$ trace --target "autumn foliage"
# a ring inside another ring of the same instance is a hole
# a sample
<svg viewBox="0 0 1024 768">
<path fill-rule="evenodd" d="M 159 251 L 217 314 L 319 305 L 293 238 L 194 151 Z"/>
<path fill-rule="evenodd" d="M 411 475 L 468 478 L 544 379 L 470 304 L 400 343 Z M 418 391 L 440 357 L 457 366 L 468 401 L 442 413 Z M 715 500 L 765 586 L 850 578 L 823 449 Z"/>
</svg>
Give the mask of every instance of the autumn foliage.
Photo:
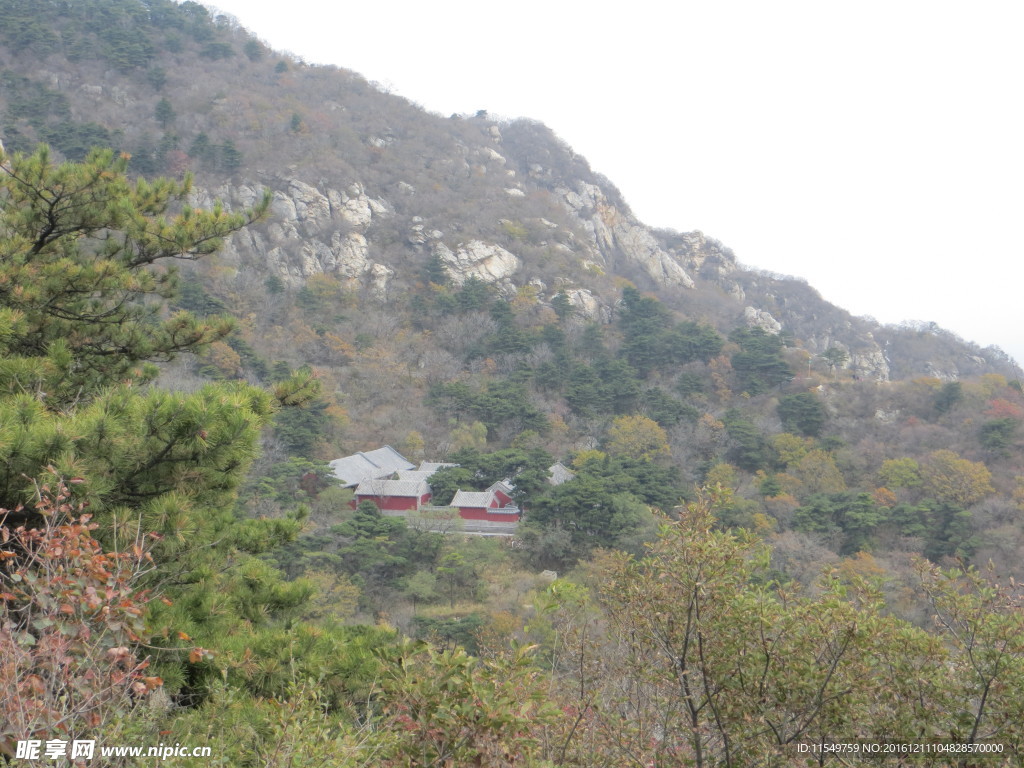
<svg viewBox="0 0 1024 768">
<path fill-rule="evenodd" d="M 147 638 L 143 612 L 152 596 L 136 584 L 153 566 L 148 540 L 141 539 L 122 552 L 106 552 L 93 536 L 97 526 L 79 505 L 71 504 L 66 486 L 59 483 L 41 487 L 34 508 L 44 523 L 33 528 L 6 526 L 7 510 L 0 510 L 0 657 L 0 753 L 11 755 L 14 742 L 20 739 L 85 737 L 111 720 L 122 716 L 162 684 L 161 678 L 148 674 L 148 663 L 138 650 Z"/>
</svg>

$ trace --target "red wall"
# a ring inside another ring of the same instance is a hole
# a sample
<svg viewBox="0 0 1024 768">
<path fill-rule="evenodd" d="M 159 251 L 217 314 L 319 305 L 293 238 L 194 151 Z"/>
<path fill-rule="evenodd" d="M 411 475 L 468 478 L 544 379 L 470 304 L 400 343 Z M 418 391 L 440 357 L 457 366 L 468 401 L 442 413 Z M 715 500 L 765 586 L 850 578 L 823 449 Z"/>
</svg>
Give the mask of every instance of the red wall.
<svg viewBox="0 0 1024 768">
<path fill-rule="evenodd" d="M 417 497 L 411 497 L 381 496 L 373 495 L 359 495 L 356 502 L 370 501 L 377 505 L 379 509 L 384 510 L 396 511 L 403 510 L 413 510 L 417 509 Z"/>
<path fill-rule="evenodd" d="M 517 514 L 499 514 L 485 508 L 459 507 L 460 518 L 470 520 L 484 520 L 500 522 L 514 522 L 518 521 L 520 516 Z"/>
</svg>

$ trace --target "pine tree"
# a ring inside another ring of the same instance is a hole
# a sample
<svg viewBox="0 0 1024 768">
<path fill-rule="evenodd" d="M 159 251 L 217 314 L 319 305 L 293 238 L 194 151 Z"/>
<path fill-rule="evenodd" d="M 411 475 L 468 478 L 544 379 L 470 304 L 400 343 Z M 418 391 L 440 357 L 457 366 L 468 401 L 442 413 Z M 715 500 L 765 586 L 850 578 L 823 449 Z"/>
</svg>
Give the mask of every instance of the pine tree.
<svg viewBox="0 0 1024 768">
<path fill-rule="evenodd" d="M 154 114 L 155 118 L 164 130 L 167 130 L 174 122 L 176 118 L 176 114 L 170 101 L 165 98 L 161 98 L 156 105 Z"/>
<path fill-rule="evenodd" d="M 164 301 L 175 294 L 178 274 L 172 269 L 152 269 L 153 265 L 175 259 L 191 260 L 216 251 L 226 237 L 263 213 L 269 201 L 265 200 L 252 212 L 231 215 L 218 206 L 209 211 L 198 211 L 181 204 L 191 190 L 191 179 L 130 182 L 125 175 L 128 157 L 115 157 L 110 150 L 94 151 L 84 163 L 53 164 L 47 149 L 42 148 L 31 156 L 0 157 L 0 238 L 0 344 L 6 359 L 0 374 L 0 391 L 33 393 L 53 409 L 77 402 L 114 383 L 151 381 L 157 372 L 154 362 L 169 361 L 182 351 L 194 351 L 229 334 L 230 323 L 213 317 L 201 323 L 187 313 L 167 314 Z"/>
<path fill-rule="evenodd" d="M 259 432 L 279 406 L 308 402 L 317 389 L 310 375 L 298 375 L 277 384 L 273 392 L 236 382 L 208 386 L 195 393 L 168 392 L 149 386 L 157 371 L 155 364 L 223 338 L 233 326 L 225 319 L 167 312 L 178 282 L 173 270 L 153 266 L 172 259 L 195 259 L 217 250 L 224 237 L 261 215 L 266 203 L 242 214 L 193 210 L 181 204 L 190 182 L 127 180 L 125 158 L 97 150 L 83 163 L 53 164 L 45 147 L 30 156 L 0 157 L 0 508 L 12 510 L 5 520 L 9 529 L 50 524 L 37 510 L 41 487 L 69 487 L 68 508 L 85 509 L 97 525 L 95 536 L 108 553 L 147 549 L 153 566 L 137 583 L 169 599 L 149 603 L 148 627 L 165 633 L 153 663 L 173 694 L 187 681 L 195 693 L 221 674 L 206 648 L 224 642 L 227 634 L 256 630 L 305 602 L 311 587 L 301 582 L 289 583 L 255 555 L 297 535 L 297 520 L 239 520 L 234 511 L 236 491 L 257 451 Z M 33 561 L 14 548 L 7 569 Z"/>
</svg>

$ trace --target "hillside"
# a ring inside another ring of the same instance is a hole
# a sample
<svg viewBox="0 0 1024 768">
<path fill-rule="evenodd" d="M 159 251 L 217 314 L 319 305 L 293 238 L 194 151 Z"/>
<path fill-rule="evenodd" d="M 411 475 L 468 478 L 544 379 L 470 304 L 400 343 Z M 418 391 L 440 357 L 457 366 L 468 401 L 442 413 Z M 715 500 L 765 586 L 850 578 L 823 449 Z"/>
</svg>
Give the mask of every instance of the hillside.
<svg viewBox="0 0 1024 768">
<path fill-rule="evenodd" d="M 898 452 L 902 437 L 892 432 L 906 414 L 927 412 L 926 404 L 906 408 L 900 381 L 927 381 L 926 390 L 990 374 L 1013 382 L 1020 370 L 996 348 L 980 349 L 937 327 L 886 327 L 828 304 L 806 282 L 744 269 L 726 246 L 703 234 L 652 230 L 636 219 L 617 189 L 541 124 L 527 120 L 496 122 L 484 113 L 441 117 L 375 88 L 356 73 L 330 67 L 313 67 L 268 49 L 236 24 L 194 2 L 94 0 L 69 3 L 5 0 L 0 89 L 1 136 L 8 151 L 29 151 L 44 140 L 69 159 L 82 159 L 93 143 L 131 154 L 131 172 L 146 175 L 195 173 L 194 201 L 207 208 L 217 199 L 238 211 L 272 194 L 268 217 L 230 238 L 217 257 L 186 265 L 182 307 L 198 313 L 227 312 L 240 320 L 239 330 L 200 366 L 181 364 L 165 371 L 165 383 L 186 388 L 209 376 L 267 381 L 273 367 L 314 366 L 328 393 L 314 435 L 270 454 L 326 459 L 376 444 L 414 445 L 436 459 L 466 442 L 452 425 L 468 415 L 438 406 L 437 384 L 458 381 L 478 392 L 510 376 L 525 386 L 524 398 L 556 427 L 543 440 L 556 455 L 602 444 L 612 417 L 636 411 L 657 416 L 658 402 L 685 416 L 657 417 L 669 432 L 673 454 L 688 481 L 700 482 L 716 455 L 696 446 L 701 414 L 718 422 L 730 408 L 746 411 L 769 436 L 783 427 L 774 409 L 779 397 L 818 390 L 830 414 L 826 430 L 852 448 L 868 436 Z M 682 353 L 634 350 L 622 289 L 633 286 L 668 310 L 646 322 L 696 324 L 722 339 L 714 355 Z M 630 395 L 592 407 L 579 404 L 578 390 L 599 366 L 598 347 L 629 368 L 619 372 Z M 767 386 L 742 371 L 745 328 L 774 337 L 786 371 Z M 507 447 L 519 423 L 478 411 L 472 420 L 488 424 L 487 446 Z M 950 442 L 983 459 L 983 446 L 957 437 Z"/>
<path fill-rule="evenodd" d="M 885 380 L 927 375 L 949 380 L 988 372 L 1013 373 L 1004 355 L 958 343 L 940 330 L 885 328 L 832 307 L 800 281 L 743 270 L 726 247 L 701 234 L 652 231 L 634 218 L 612 183 L 593 174 L 585 162 L 542 125 L 528 121 L 494 122 L 485 115 L 440 117 L 376 89 L 355 73 L 328 67 L 311 67 L 274 53 L 223 16 L 214 20 L 198 3 L 34 2 L 5 1 L 2 107 L 3 139 L 9 150 L 30 150 L 42 139 L 78 160 L 92 143 L 104 143 L 133 155 L 132 169 L 139 174 L 178 174 L 190 168 L 208 194 L 236 206 L 250 204 L 265 188 L 274 192 L 273 216 L 225 251 L 223 264 L 238 271 L 221 291 L 276 276 L 294 290 L 317 274 L 339 279 L 344 287 L 374 294 L 384 305 L 398 303 L 418 283 L 427 257 L 441 254 L 457 281 L 474 274 L 511 295 L 516 289 L 533 284 L 539 306 L 547 306 L 560 288 L 591 318 L 607 321 L 618 298 L 617 278 L 626 278 L 689 318 L 707 320 L 724 332 L 743 322 L 786 331 L 813 356 L 834 345 L 850 352 L 844 367 L 866 379 Z"/>
<path fill-rule="evenodd" d="M 1017 366 L 996 349 L 980 349 L 937 327 L 886 327 L 828 304 L 804 281 L 745 269 L 726 246 L 701 233 L 652 230 L 634 217 L 617 189 L 540 123 L 475 115 L 434 116 L 342 69 L 309 66 L 273 50 L 197 3 L 162 0 L 0 0 L 0 542 L 0 755 L 29 757 L 33 739 L 93 739 L 108 744 L 213 745 L 217 764 L 252 766 L 562 766 L 793 765 L 797 746 L 889 741 L 995 745 L 1016 756 L 1024 749 L 1024 613 L 1022 606 L 1024 389 Z M 327 461 L 390 444 L 420 498 L 419 461 L 449 462 L 428 480 L 438 504 L 501 484 L 502 502 L 525 510 L 512 538 L 461 537 L 459 516 L 443 509 L 392 517 L 340 486 Z M 967 765 L 935 753 L 923 765 Z"/>
<path fill-rule="evenodd" d="M 389 443 L 420 457 L 440 459 L 465 446 L 488 451 L 508 447 L 524 429 L 556 458 L 606 445 L 614 418 L 636 413 L 663 427 L 683 487 L 704 482 L 716 462 L 738 467 L 737 488 L 748 474 L 785 470 L 771 441 L 788 432 L 829 439 L 849 487 L 871 491 L 882 462 L 907 454 L 919 460 L 941 447 L 1007 471 L 1005 493 L 1012 489 L 1014 430 L 991 439 L 993 402 L 1017 397 L 994 382 L 1015 382 L 1020 370 L 997 349 L 979 349 L 936 327 L 884 327 L 826 303 L 805 281 L 744 269 L 726 246 L 703 234 L 652 230 L 634 217 L 616 188 L 542 125 L 528 120 L 494 121 L 487 114 L 438 116 L 372 86 L 356 73 L 330 67 L 313 67 L 268 49 L 239 26 L 193 2 L 110 0 L 41 3 L 5 0 L 0 89 L 3 141 L 9 151 L 28 151 L 43 139 L 70 159 L 82 159 L 93 143 L 131 154 L 130 171 L 144 175 L 195 173 L 194 203 L 240 210 L 272 195 L 266 219 L 232 236 L 218 255 L 185 265 L 181 307 L 203 316 L 222 312 L 236 317 L 239 329 L 197 363 L 186 359 L 164 370 L 163 383 L 186 390 L 211 377 L 265 382 L 310 365 L 325 387 L 317 406 L 266 438 L 265 466 L 292 456 L 322 460 Z M 799 397 L 821 414 L 813 428 L 796 429 L 784 406 Z M 739 417 L 768 449 L 744 455 Z M 949 408 L 934 406 L 953 387 L 964 393 Z M 916 422 L 923 419 L 937 432 L 921 439 Z M 502 392 L 503 409 L 487 404 L 493 392 Z"/>
</svg>

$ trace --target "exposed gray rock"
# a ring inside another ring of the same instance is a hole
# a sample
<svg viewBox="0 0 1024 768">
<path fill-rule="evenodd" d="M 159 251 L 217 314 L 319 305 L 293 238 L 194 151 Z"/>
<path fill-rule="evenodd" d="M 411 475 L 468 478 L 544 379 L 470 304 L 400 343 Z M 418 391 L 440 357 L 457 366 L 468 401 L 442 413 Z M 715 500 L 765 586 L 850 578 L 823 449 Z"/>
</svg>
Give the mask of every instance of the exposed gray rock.
<svg viewBox="0 0 1024 768">
<path fill-rule="evenodd" d="M 458 246 L 454 252 L 442 243 L 435 243 L 434 251 L 447 264 L 454 283 L 461 286 L 472 276 L 488 283 L 498 283 L 506 280 L 521 268 L 521 260 L 510 252 L 497 245 L 475 240 Z"/>
<path fill-rule="evenodd" d="M 673 260 L 670 255 L 661 249 L 657 241 L 647 228 L 638 225 L 620 224 L 613 228 L 616 242 L 629 259 L 639 263 L 649 275 L 662 285 L 676 285 L 690 288 L 694 288 L 694 282 L 679 263 Z"/>
<path fill-rule="evenodd" d="M 804 339 L 804 346 L 812 355 L 820 355 L 831 348 L 837 348 L 847 352 L 848 358 L 840 367 L 861 378 L 878 381 L 888 381 L 890 377 L 890 368 L 884 352 L 870 333 L 858 332 L 854 329 L 850 321 L 823 330 L 819 333 Z M 855 348 L 851 348 L 851 343 L 857 344 Z"/>
<path fill-rule="evenodd" d="M 501 165 L 506 165 L 506 158 L 490 147 L 484 147 L 479 150 L 479 154 L 492 161 L 496 162 Z"/>
<path fill-rule="evenodd" d="M 944 368 L 939 368 L 934 362 L 928 361 L 925 366 L 927 375 L 945 382 L 954 382 L 959 380 L 961 375 L 959 370 L 956 365 L 951 362 Z"/>
<path fill-rule="evenodd" d="M 413 223 L 409 229 L 409 233 L 407 237 L 407 242 L 417 248 L 425 244 L 429 240 L 437 240 L 443 237 L 443 233 L 439 230 L 435 229 L 426 232 L 425 226 L 421 217 L 413 217 Z"/>
<path fill-rule="evenodd" d="M 581 316 L 591 320 L 607 323 L 611 321 L 611 308 L 603 304 L 590 290 L 582 288 L 564 288 L 562 290 L 575 311 Z"/>
<path fill-rule="evenodd" d="M 378 299 L 385 300 L 387 296 L 387 287 L 390 279 L 394 276 L 395 272 L 387 266 L 378 263 L 372 265 L 370 272 L 371 288 L 374 294 Z"/>
<path fill-rule="evenodd" d="M 365 230 L 370 224 L 374 216 L 383 216 L 389 213 L 386 203 L 367 197 L 360 184 L 352 184 L 344 191 L 329 189 L 325 192 L 297 179 L 288 179 L 283 188 L 274 191 L 271 206 L 271 221 L 279 225 L 285 237 L 293 237 L 300 231 L 307 236 L 314 236 L 336 224 L 343 224 L 349 227 Z M 236 191 L 233 187 L 228 196 L 237 198 Z M 245 193 L 246 197 L 252 197 L 252 193 Z"/>
<path fill-rule="evenodd" d="M 261 201 L 266 192 L 266 188 L 261 184 L 243 184 L 229 186 L 226 193 L 222 195 L 218 194 L 219 198 L 224 200 L 228 200 L 233 209 L 246 209 L 251 208 Z"/>
<path fill-rule="evenodd" d="M 407 241 L 414 246 L 420 246 L 426 243 L 427 237 L 424 231 L 424 226 L 421 224 L 415 224 L 410 227 L 409 235 L 407 237 Z"/>
<path fill-rule="evenodd" d="M 778 335 L 782 329 L 782 325 L 768 312 L 748 305 L 744 310 L 744 321 L 751 327 L 759 327 L 769 333 Z"/>
<path fill-rule="evenodd" d="M 677 256 L 686 268 L 705 277 L 720 279 L 725 278 L 739 269 L 734 256 L 729 250 L 725 249 L 716 241 L 708 239 L 702 232 L 697 230 L 677 235 L 682 246 Z"/>
<path fill-rule="evenodd" d="M 360 184 L 353 184 L 343 191 L 329 189 L 325 192 L 297 179 L 290 179 L 273 192 L 265 237 L 254 228 L 248 228 L 232 236 L 225 245 L 222 257 L 229 263 L 259 263 L 289 285 L 298 286 L 313 275 L 326 274 L 368 286 L 380 298 L 385 298 L 388 283 L 395 273 L 391 268 L 370 260 L 370 245 L 365 233 L 374 218 L 389 215 L 387 204 L 367 196 Z M 253 207 L 265 195 L 265 187 L 257 183 L 234 186 L 224 186 L 211 191 L 198 189 L 193 192 L 189 203 L 198 207 L 210 207 L 215 199 L 222 200 L 229 211 Z"/>
<path fill-rule="evenodd" d="M 364 236 L 357 232 L 335 233 L 329 245 L 317 239 L 305 239 L 297 250 L 279 245 L 264 251 L 263 260 L 267 267 L 289 284 L 300 285 L 309 277 L 320 274 L 330 274 L 349 279 L 359 279 L 370 273 L 376 265 L 369 259 L 369 246 Z M 259 244 L 255 246 L 258 256 Z"/>
<path fill-rule="evenodd" d="M 272 221 L 271 226 L 277 226 L 283 234 L 287 228 L 294 232 L 294 225 L 299 219 L 295 201 L 292 197 L 280 192 L 275 192 L 272 199 L 270 209 L 270 214 Z"/>
<path fill-rule="evenodd" d="M 368 197 L 359 184 L 352 184 L 345 193 L 341 193 L 339 202 L 334 208 L 341 219 L 350 226 L 364 229 L 369 226 L 374 215 L 383 215 L 387 213 L 387 209 L 384 204 Z"/>
<path fill-rule="evenodd" d="M 579 181 L 573 189 L 563 187 L 556 190 L 570 212 L 577 217 L 606 261 L 613 261 L 620 256 L 629 262 L 641 268 L 660 285 L 693 288 L 694 282 L 681 265 L 665 252 L 650 231 L 629 214 L 625 214 L 609 202 L 600 187 Z"/>
<path fill-rule="evenodd" d="M 850 358 L 844 367 L 853 371 L 859 376 L 877 381 L 888 381 L 890 377 L 890 367 L 883 350 L 876 345 L 874 349 L 861 350 L 851 353 Z"/>
<path fill-rule="evenodd" d="M 280 192 L 275 192 L 275 204 L 282 198 L 287 199 L 287 204 L 283 205 L 281 210 L 289 214 L 294 211 L 292 221 L 307 222 L 321 227 L 327 224 L 331 218 L 331 205 L 328 197 L 312 186 L 296 179 L 290 179 L 287 184 L 287 194 Z"/>
<path fill-rule="evenodd" d="M 335 271 L 347 277 L 355 278 L 363 275 L 375 266 L 369 259 L 369 246 L 365 237 L 357 232 L 350 232 L 343 236 L 339 233 L 335 233 L 332 240 L 329 260 L 324 265 L 324 271 Z"/>
<path fill-rule="evenodd" d="M 187 201 L 189 205 L 197 208 L 208 209 L 212 208 L 215 202 L 219 201 L 227 211 L 239 211 L 251 208 L 261 201 L 267 190 L 262 184 L 254 183 L 244 183 L 237 185 L 223 185 L 212 189 L 194 188 L 189 196 Z"/>
</svg>

